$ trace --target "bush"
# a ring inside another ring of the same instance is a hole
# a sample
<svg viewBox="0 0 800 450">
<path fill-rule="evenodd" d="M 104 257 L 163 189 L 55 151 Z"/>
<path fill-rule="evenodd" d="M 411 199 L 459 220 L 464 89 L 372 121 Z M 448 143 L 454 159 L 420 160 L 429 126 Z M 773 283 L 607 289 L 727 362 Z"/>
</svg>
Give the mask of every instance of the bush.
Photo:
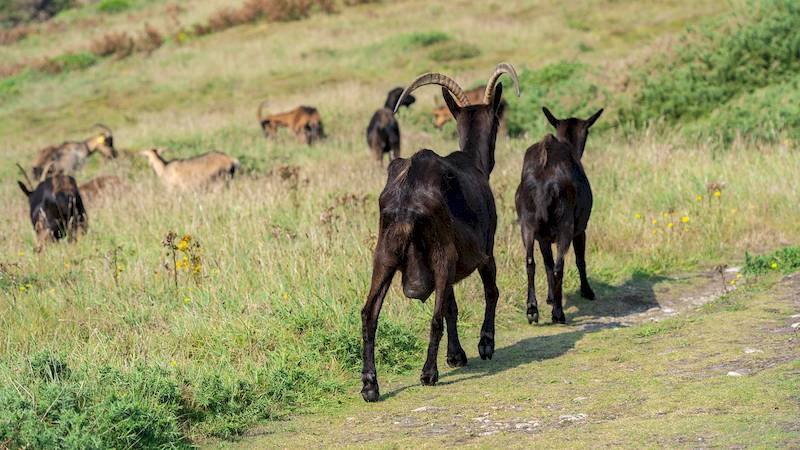
<svg viewBox="0 0 800 450">
<path fill-rule="evenodd" d="M 90 50 L 94 55 L 102 57 L 113 56 L 118 59 L 129 56 L 133 51 L 135 47 L 133 39 L 125 32 L 111 32 L 92 42 L 90 46 Z"/>
<path fill-rule="evenodd" d="M 522 70 L 519 74 L 520 88 L 522 95 L 519 99 L 514 95 L 508 80 L 504 84 L 504 97 L 510 105 L 507 115 L 508 133 L 514 137 L 529 132 L 535 139 L 551 129 L 541 111 L 542 106 L 548 106 L 557 117 L 587 117 L 598 109 L 606 106 L 607 98 L 606 92 L 588 80 L 589 68 L 580 63 L 561 61 L 536 70 Z M 595 126 L 601 128 L 602 123 Z"/>
<path fill-rule="evenodd" d="M 800 270 L 800 247 L 796 247 L 792 246 L 781 249 L 766 255 L 753 256 L 748 253 L 745 256 L 745 263 L 742 270 L 743 273 L 749 275 L 759 275 L 771 272 L 779 272 L 785 274 L 793 273 Z"/>
<path fill-rule="evenodd" d="M 22 23 L 36 20 L 41 21 L 50 19 L 61 11 L 74 6 L 73 0 L 5 0 L 0 2 L 0 26 L 14 26 Z"/>
<path fill-rule="evenodd" d="M 69 53 L 52 58 L 43 60 L 36 64 L 35 68 L 42 72 L 53 74 L 67 71 L 84 69 L 92 66 L 98 62 L 98 58 L 94 54 L 87 52 Z"/>
<path fill-rule="evenodd" d="M 433 61 L 440 62 L 444 62 L 460 60 L 472 58 L 480 55 L 480 49 L 476 46 L 472 44 L 459 42 L 449 42 L 433 49 L 429 52 L 429 56 Z"/>
<path fill-rule="evenodd" d="M 97 9 L 102 12 L 107 13 L 115 13 L 123 11 L 130 8 L 132 6 L 130 0 L 101 0 L 97 5 Z"/>
<path fill-rule="evenodd" d="M 700 118 L 739 95 L 770 84 L 787 80 L 800 70 L 800 32 L 800 3 L 793 0 L 763 0 L 750 2 L 730 19 L 728 24 L 688 32 L 684 38 L 685 44 L 678 50 L 676 55 L 657 62 L 641 71 L 636 78 L 640 87 L 631 106 L 621 112 L 622 121 L 641 127 L 654 120 L 663 119 L 669 122 Z"/>
</svg>

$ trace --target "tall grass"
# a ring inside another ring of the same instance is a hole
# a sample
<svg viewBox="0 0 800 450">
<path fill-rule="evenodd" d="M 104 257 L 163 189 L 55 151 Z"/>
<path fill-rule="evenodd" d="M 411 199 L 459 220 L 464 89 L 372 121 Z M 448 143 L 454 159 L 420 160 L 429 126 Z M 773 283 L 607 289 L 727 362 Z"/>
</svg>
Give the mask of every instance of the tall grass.
<svg viewBox="0 0 800 450">
<path fill-rule="evenodd" d="M 314 15 L 307 22 L 245 27 L 139 57 L 96 64 L 83 71 L 48 77 L 38 74 L 0 81 L 0 128 L 7 137 L 7 151 L 0 154 L 0 194 L 11 212 L 0 219 L 0 407 L 0 441 L 9 445 L 94 447 L 183 446 L 208 436 L 233 437 L 258 422 L 300 410 L 327 407 L 344 395 L 356 395 L 360 357 L 360 308 L 368 286 L 377 228 L 377 199 L 386 175 L 370 161 L 362 130 L 387 90 L 428 69 L 446 69 L 460 80 L 484 78 L 498 58 L 531 61 L 528 48 L 502 34 L 509 31 L 539 41 L 560 26 L 550 18 L 500 27 L 475 25 L 473 37 L 439 25 L 436 5 L 420 2 L 410 5 L 378 4 L 377 17 L 355 30 L 343 24 L 369 13 L 357 7 L 338 16 Z M 751 144 L 735 139 L 727 152 L 713 153 L 715 144 L 688 140 L 672 128 L 647 128 L 629 136 L 601 126 L 590 138 L 584 158 L 596 199 L 588 239 L 589 275 L 593 280 L 612 287 L 635 273 L 663 273 L 706 268 L 798 239 L 800 165 L 793 142 Z M 511 123 L 530 137 L 500 138 L 492 181 L 500 216 L 496 247 L 500 293 L 499 333 L 524 322 L 525 272 L 513 201 L 524 149 L 547 128 L 538 108 L 543 101 L 560 115 L 585 114 L 620 94 L 597 80 L 598 62 L 569 60 L 553 51 L 548 63 L 522 72 L 524 98 L 512 101 Z M 113 126 L 122 157 L 110 162 L 92 159 L 78 181 L 109 172 L 126 179 L 129 189 L 89 204 L 90 232 L 75 245 L 57 244 L 40 255 L 32 254 L 33 240 L 24 199 L 15 186 L 12 161 L 27 161 L 39 146 L 84 135 L 86 126 L 101 119 Z M 160 145 L 171 147 L 177 158 L 218 148 L 240 159 L 247 170 L 226 189 L 196 193 L 167 192 L 135 150 Z M 431 306 L 404 298 L 396 287 L 390 291 L 378 330 L 378 368 L 384 378 L 420 369 Z M 265 142 L 253 117 L 257 101 L 265 95 L 276 110 L 310 102 L 321 110 L 330 138 L 311 148 L 298 145 L 289 134 Z M 399 114 L 405 155 L 425 146 L 446 154 L 455 145 L 451 134 L 430 129 L 431 91 L 419 90 L 418 103 Z M 477 333 L 484 307 L 480 282 L 470 278 L 457 287 L 462 333 Z M 188 269 L 178 266 L 162 243 L 169 232 L 201 244 Z M 428 52 L 468 40 L 481 50 L 477 56 L 435 63 Z M 513 17 L 524 14 L 527 4 L 513 2 L 497 6 L 498 11 Z M 577 274 L 570 259 L 564 290 L 577 289 Z M 472 15 L 455 11 L 448 23 L 473 24 Z M 386 37 L 387 26 L 401 23 L 404 33 Z M 402 52 L 392 52 L 392 43 L 403 43 Z M 614 123 L 605 116 L 598 125 Z"/>
</svg>

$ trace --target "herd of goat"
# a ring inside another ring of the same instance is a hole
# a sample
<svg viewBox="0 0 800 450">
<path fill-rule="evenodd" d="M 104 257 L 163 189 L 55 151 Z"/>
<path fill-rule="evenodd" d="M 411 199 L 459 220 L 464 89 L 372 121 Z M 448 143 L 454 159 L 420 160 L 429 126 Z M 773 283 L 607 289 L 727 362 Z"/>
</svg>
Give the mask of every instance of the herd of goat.
<svg viewBox="0 0 800 450">
<path fill-rule="evenodd" d="M 380 310 L 396 271 L 402 274 L 402 292 L 408 297 L 424 301 L 435 293 L 427 356 L 421 375 L 421 384 L 432 385 L 438 381 L 437 348 L 447 326 L 447 364 L 456 368 L 468 364 L 457 334 L 458 309 L 453 286 L 477 270 L 484 286 L 485 312 L 477 349 L 481 359 L 492 359 L 495 343 L 495 313 L 498 297 L 493 243 L 498 219 L 489 179 L 495 164 L 496 139 L 507 109 L 500 78 L 504 73 L 511 77 L 517 97 L 520 93 L 518 77 L 512 65 L 500 63 L 482 88 L 465 91 L 449 76 L 432 72 L 416 78 L 408 87 L 390 90 L 383 107 L 374 113 L 366 131 L 367 142 L 376 160 L 382 163 L 384 154 L 389 154 L 388 178 L 379 198 L 379 232 L 373 260 L 371 284 L 362 313 L 363 361 L 361 394 L 366 402 L 380 399 L 374 358 L 375 338 Z M 548 281 L 547 304 L 552 305 L 551 319 L 556 323 L 566 323 L 561 299 L 565 255 L 573 244 L 583 298 L 595 299 L 586 275 L 586 229 L 592 207 L 592 191 L 581 161 L 590 128 L 603 112 L 602 108 L 586 120 L 576 118 L 558 119 L 545 107 L 542 112 L 556 131 L 526 149 L 515 201 L 526 257 L 527 284 L 527 317 L 530 323 L 540 321 L 534 285 L 534 241 L 538 241 Z M 34 187 L 23 168 L 19 167 L 28 183 L 18 182 L 28 199 L 39 251 L 46 243 L 66 237 L 72 240 L 87 228 L 87 217 L 82 196 L 122 183 L 114 177 L 101 177 L 79 186 L 72 176 L 95 151 L 110 159 L 117 156 L 110 128 L 97 124 L 102 132 L 82 142 L 68 142 L 39 151 L 31 172 L 39 184 Z M 437 127 L 455 119 L 459 149 L 444 157 L 426 148 L 407 158 L 400 158 L 400 129 L 395 115 L 401 106 L 409 107 L 416 101 L 411 92 L 424 85 L 440 85 L 445 105 L 434 109 L 434 123 Z M 160 149 L 141 151 L 164 184 L 177 188 L 191 188 L 234 177 L 240 162 L 221 152 L 212 152 L 187 159 L 165 160 Z M 280 126 L 290 129 L 302 142 L 310 145 L 326 136 L 318 109 L 304 105 L 288 112 L 264 116 L 262 102 L 256 115 L 265 137 L 273 137 Z"/>
</svg>

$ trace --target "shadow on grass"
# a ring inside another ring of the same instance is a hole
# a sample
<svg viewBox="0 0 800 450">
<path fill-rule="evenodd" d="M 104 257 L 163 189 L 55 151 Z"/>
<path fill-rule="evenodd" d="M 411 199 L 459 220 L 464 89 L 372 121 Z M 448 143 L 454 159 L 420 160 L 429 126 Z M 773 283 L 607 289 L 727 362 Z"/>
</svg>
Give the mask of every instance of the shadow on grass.
<svg viewBox="0 0 800 450">
<path fill-rule="evenodd" d="M 454 384 L 489 376 L 527 364 L 556 358 L 568 352 L 586 334 L 605 329 L 625 326 L 625 319 L 660 305 L 653 286 L 669 278 L 636 271 L 624 284 L 616 286 L 593 280 L 592 286 L 598 296 L 598 300 L 590 301 L 582 298 L 578 292 L 568 294 L 566 305 L 577 309 L 577 313 L 567 314 L 568 325 L 550 325 L 549 321 L 542 325 L 531 325 L 531 327 L 558 327 L 564 329 L 562 333 L 529 337 L 518 341 L 508 346 L 496 349 L 492 360 L 484 361 L 477 358 L 470 359 L 470 365 L 452 370 L 443 374 L 438 385 Z M 389 399 L 418 384 L 413 384 L 399 387 L 381 396 L 383 401 Z M 549 317 L 550 306 L 542 299 L 539 304 L 540 314 L 544 317 Z M 446 348 L 446 337 L 443 338 L 441 349 Z"/>
</svg>

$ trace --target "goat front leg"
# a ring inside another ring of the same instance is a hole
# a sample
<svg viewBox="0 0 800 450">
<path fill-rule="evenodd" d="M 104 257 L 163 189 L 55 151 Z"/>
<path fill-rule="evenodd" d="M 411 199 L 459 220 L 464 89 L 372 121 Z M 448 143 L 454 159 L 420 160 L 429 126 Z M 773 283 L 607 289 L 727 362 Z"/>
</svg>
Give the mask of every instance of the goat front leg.
<svg viewBox="0 0 800 450">
<path fill-rule="evenodd" d="M 581 285 L 580 288 L 581 296 L 589 300 L 595 300 L 596 298 L 595 294 L 589 284 L 586 272 L 585 250 L 586 244 L 586 234 L 584 230 L 576 236 L 573 241 L 576 258 L 576 264 L 579 272 Z"/>
<path fill-rule="evenodd" d="M 454 295 L 452 291 L 452 285 L 446 272 L 449 267 L 446 266 L 436 273 L 436 297 L 431 325 L 427 358 L 420 377 L 421 384 L 426 385 L 434 385 L 438 380 L 438 368 L 437 361 L 439 344 L 443 334 L 444 328 L 444 317 L 447 306 L 448 299 Z"/>
<path fill-rule="evenodd" d="M 482 360 L 492 359 L 495 345 L 495 321 L 496 307 L 499 296 L 499 291 L 496 284 L 496 265 L 493 256 L 484 264 L 478 268 L 484 288 L 485 298 L 485 313 L 483 325 L 482 325 L 478 347 L 479 354 Z"/>
<path fill-rule="evenodd" d="M 374 264 L 370 291 L 362 311 L 362 327 L 363 349 L 362 357 L 363 361 L 362 376 L 362 396 L 367 403 L 377 401 L 380 397 L 374 358 L 375 336 L 381 307 L 396 269 L 384 263 L 376 253 Z"/>
<path fill-rule="evenodd" d="M 468 361 L 467 357 L 460 343 L 457 330 L 457 323 L 458 309 L 453 289 L 450 289 L 450 295 L 447 301 L 447 305 L 445 315 L 446 320 L 448 341 L 447 358 L 447 362 L 450 367 L 462 367 L 467 365 Z"/>
</svg>

